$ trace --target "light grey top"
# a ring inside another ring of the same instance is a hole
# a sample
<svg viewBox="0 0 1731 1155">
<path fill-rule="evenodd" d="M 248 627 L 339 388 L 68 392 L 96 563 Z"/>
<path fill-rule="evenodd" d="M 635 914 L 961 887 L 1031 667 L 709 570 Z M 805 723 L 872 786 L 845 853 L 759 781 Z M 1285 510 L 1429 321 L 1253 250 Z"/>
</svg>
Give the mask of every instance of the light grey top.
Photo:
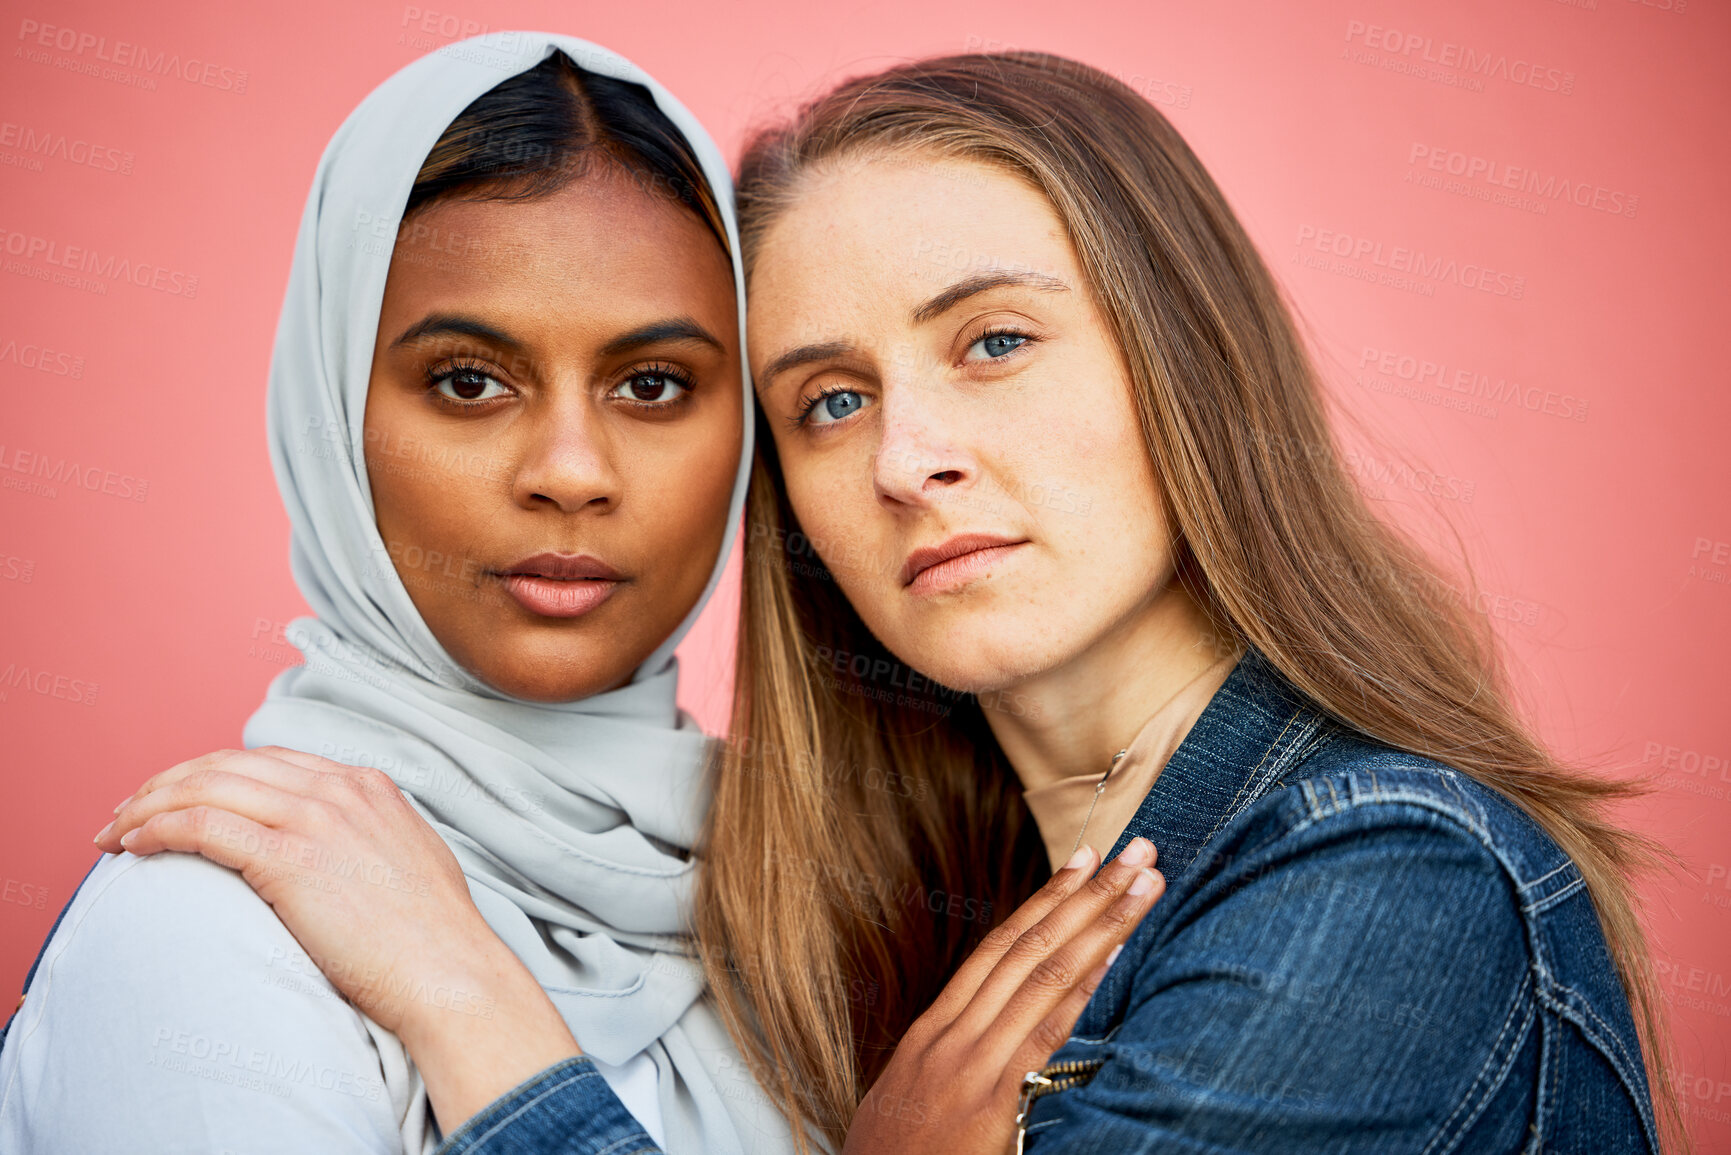
<svg viewBox="0 0 1731 1155">
<path fill-rule="evenodd" d="M 734 257 L 743 350 L 743 286 L 728 169 L 700 123 L 650 77 L 617 55 L 585 41 L 538 33 L 498 33 L 452 45 L 407 66 L 372 93 L 338 130 L 320 163 L 302 221 L 272 362 L 268 410 L 273 467 L 291 520 L 293 573 L 315 614 L 289 629 L 307 664 L 279 675 L 245 732 L 246 745 L 280 744 L 387 771 L 455 851 L 483 916 L 543 984 L 585 1050 L 642 1122 L 674 1154 L 790 1151 L 788 1126 L 751 1079 L 707 997 L 687 932 L 697 836 L 707 800 L 702 779 L 707 739 L 677 707 L 674 649 L 697 609 L 623 688 L 569 704 L 543 705 L 509 699 L 481 683 L 447 656 L 414 609 L 375 527 L 362 450 L 365 395 L 395 226 L 424 157 L 449 122 L 479 94 L 561 49 L 587 69 L 642 83 L 691 142 L 720 201 Z M 101 864 L 53 939 L 0 1060 L 0 1150 L 424 1151 L 433 1140 L 424 1090 L 398 1041 L 334 994 L 266 905 L 234 874 L 196 857 L 123 855 Z M 724 547 L 707 587 L 713 591 L 740 518 L 753 423 L 748 375 L 741 397 L 746 435 Z"/>
</svg>

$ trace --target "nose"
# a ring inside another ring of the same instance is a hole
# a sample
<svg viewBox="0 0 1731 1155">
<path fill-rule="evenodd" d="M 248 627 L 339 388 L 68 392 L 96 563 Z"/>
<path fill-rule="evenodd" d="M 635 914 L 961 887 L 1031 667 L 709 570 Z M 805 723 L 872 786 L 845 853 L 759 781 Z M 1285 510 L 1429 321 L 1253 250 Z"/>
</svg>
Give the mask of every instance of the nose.
<svg viewBox="0 0 1731 1155">
<path fill-rule="evenodd" d="M 873 485 L 881 503 L 925 508 L 946 493 L 971 485 L 979 473 L 977 462 L 946 426 L 940 406 L 931 403 L 937 391 L 911 383 L 885 384 L 879 421 L 880 438 L 871 463 Z"/>
<path fill-rule="evenodd" d="M 513 500 L 525 509 L 554 508 L 565 513 L 610 511 L 619 504 L 622 489 L 612 444 L 594 400 L 580 395 L 553 400 L 531 416 L 525 445 L 512 475 Z"/>
</svg>

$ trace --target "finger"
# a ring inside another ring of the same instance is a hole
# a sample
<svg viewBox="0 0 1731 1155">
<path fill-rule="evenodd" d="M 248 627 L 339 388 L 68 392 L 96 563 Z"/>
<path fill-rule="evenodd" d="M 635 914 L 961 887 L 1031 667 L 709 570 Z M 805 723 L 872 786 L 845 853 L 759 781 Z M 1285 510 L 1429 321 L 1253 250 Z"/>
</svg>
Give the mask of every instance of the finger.
<svg viewBox="0 0 1731 1155">
<path fill-rule="evenodd" d="M 280 833 L 242 816 L 211 807 L 199 806 L 160 813 L 129 834 L 125 849 L 141 856 L 167 851 L 197 853 L 217 864 L 249 874 L 282 857 L 284 842 Z"/>
<path fill-rule="evenodd" d="M 118 853 L 124 836 L 159 815 L 199 807 L 219 808 L 267 827 L 280 828 L 304 817 L 308 801 L 302 789 L 306 784 L 296 778 L 310 772 L 278 763 L 273 767 L 250 766 L 251 774 L 206 768 L 186 775 L 125 804 L 119 814 L 96 838 L 96 844 L 106 852 Z"/>
<path fill-rule="evenodd" d="M 1156 857 L 1155 848 L 1144 838 L 1134 838 L 1121 854 L 1049 911 L 1041 920 L 1024 932 L 1004 954 L 982 982 L 957 1022 L 971 1020 L 973 1032 L 981 1035 L 1000 1015 L 1008 1001 L 1035 970 L 1105 913 L 1128 890 L 1141 872 L 1150 869 Z"/>
<path fill-rule="evenodd" d="M 1077 1022 L 1122 949 L 1121 943 L 1109 951 L 1106 958 L 1093 967 L 1083 980 L 1072 988 L 1052 1011 L 1035 1026 L 1015 1047 L 1004 1066 L 1000 1084 L 1000 1094 L 1009 1099 L 1017 1096 L 1027 1072 L 1040 1070 L 1049 1063 L 1053 1054 L 1069 1040 Z M 1000 1040 L 985 1040 L 988 1046 L 999 1045 Z"/>
<path fill-rule="evenodd" d="M 131 801 L 199 773 L 216 770 L 260 776 L 287 786 L 287 780 L 271 773 L 285 765 L 294 766 L 316 775 L 351 776 L 377 773 L 284 747 L 267 746 L 248 750 L 218 750 L 178 764 L 149 778 L 130 796 L 113 810 L 116 815 Z M 304 782 L 313 783 L 321 780 L 308 777 Z"/>
<path fill-rule="evenodd" d="M 146 778 L 135 791 L 114 808 L 113 813 L 118 814 L 128 802 L 200 770 L 220 765 L 223 761 L 233 756 L 244 755 L 245 751 L 225 749 L 211 752 L 176 764 L 168 769 Z"/>
<path fill-rule="evenodd" d="M 217 864 L 240 872 L 247 884 L 268 902 L 275 903 L 270 887 L 280 881 L 327 890 L 337 890 L 338 882 L 319 870 L 320 860 L 313 843 L 216 807 L 199 806 L 159 813 L 127 836 L 125 850 L 143 856 L 167 850 L 198 854 Z"/>
<path fill-rule="evenodd" d="M 1164 881 L 1157 872 L 1143 868 L 1130 888 L 1057 951 L 1037 965 L 981 1034 L 979 1052 L 985 1062 L 1021 1060 L 1021 1052 L 1035 1053 L 1044 1048 L 1045 1057 L 1062 1045 L 1098 982 L 1094 972 L 1126 941 L 1164 892 Z"/>
<path fill-rule="evenodd" d="M 404 792 L 388 774 L 376 768 L 347 764 L 304 752 L 282 747 L 259 747 L 258 753 L 268 752 L 278 760 L 299 766 L 314 774 L 321 797 L 332 798 L 336 796 L 331 792 L 338 786 L 364 794 L 393 801 L 406 803 Z"/>
<path fill-rule="evenodd" d="M 1036 924 L 1087 881 L 1098 864 L 1097 852 L 1085 845 L 1037 891 L 1002 923 L 992 929 L 953 975 L 926 1014 L 947 1023 L 971 1001 L 981 983 L 1026 930 Z"/>
<path fill-rule="evenodd" d="M 337 761 L 290 748 L 277 746 L 255 747 L 252 753 L 267 755 L 275 759 L 296 765 L 317 773 L 342 777 L 380 773 L 371 769 Z"/>
<path fill-rule="evenodd" d="M 132 801 L 196 775 L 214 770 L 220 770 L 235 773 L 260 773 L 273 764 L 283 761 L 275 757 L 275 748 L 266 748 L 257 751 L 229 749 L 214 751 L 180 763 L 145 780 L 134 793 L 115 807 L 113 813 L 118 814 Z"/>
</svg>

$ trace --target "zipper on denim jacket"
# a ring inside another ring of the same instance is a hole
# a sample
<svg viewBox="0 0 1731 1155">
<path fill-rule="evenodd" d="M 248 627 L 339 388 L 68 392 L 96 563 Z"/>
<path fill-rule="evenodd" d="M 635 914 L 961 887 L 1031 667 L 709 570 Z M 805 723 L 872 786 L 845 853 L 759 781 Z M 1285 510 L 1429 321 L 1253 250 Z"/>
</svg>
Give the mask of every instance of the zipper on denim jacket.
<svg viewBox="0 0 1731 1155">
<path fill-rule="evenodd" d="M 1028 1116 L 1034 1101 L 1046 1095 L 1087 1083 L 1105 1062 L 1103 1058 L 1081 1060 L 1069 1060 L 1048 1064 L 1039 1071 L 1029 1071 L 1023 1079 L 1016 1118 L 1016 1155 L 1023 1155 Z"/>
</svg>

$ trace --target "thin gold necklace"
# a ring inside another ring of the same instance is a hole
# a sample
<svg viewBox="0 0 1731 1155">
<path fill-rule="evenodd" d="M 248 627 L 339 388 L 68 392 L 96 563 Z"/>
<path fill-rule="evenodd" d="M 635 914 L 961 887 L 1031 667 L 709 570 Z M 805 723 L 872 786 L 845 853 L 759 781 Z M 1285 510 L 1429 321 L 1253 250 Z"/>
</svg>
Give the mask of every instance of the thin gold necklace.
<svg viewBox="0 0 1731 1155">
<path fill-rule="evenodd" d="M 1117 765 L 1126 755 L 1128 751 L 1124 748 L 1117 752 L 1113 757 L 1107 771 L 1096 787 L 1083 823 L 1077 834 L 1071 853 L 1072 858 L 1080 845 L 1084 834 L 1099 799 Z"/>
</svg>

